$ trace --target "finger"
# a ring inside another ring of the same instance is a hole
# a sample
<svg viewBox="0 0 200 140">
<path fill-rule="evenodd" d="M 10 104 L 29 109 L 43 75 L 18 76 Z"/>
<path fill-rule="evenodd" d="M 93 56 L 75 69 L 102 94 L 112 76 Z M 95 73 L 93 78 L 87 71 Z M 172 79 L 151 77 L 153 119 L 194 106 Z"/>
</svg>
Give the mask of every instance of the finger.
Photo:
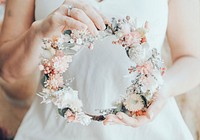
<svg viewBox="0 0 200 140">
<path fill-rule="evenodd" d="M 117 124 L 126 125 L 115 115 L 111 114 L 107 116 L 106 117 L 106 118 L 103 122 L 104 125 L 111 124 Z"/>
<path fill-rule="evenodd" d="M 82 30 L 80 31 L 85 30 L 87 29 L 87 25 L 86 25 L 83 23 L 72 18 L 65 16 L 61 16 L 61 19 L 60 24 L 63 25 L 64 25 L 64 29 L 67 30 L 73 30 L 71 29 Z"/>
<path fill-rule="evenodd" d="M 121 121 L 130 126 L 134 127 L 138 127 L 143 125 L 149 122 L 150 120 L 145 116 L 140 116 L 135 118 L 131 117 L 130 117 L 124 113 L 120 112 L 118 113 L 117 114 L 117 115 L 120 119 Z"/>
<path fill-rule="evenodd" d="M 93 22 L 81 9 L 73 8 L 71 12 L 71 17 L 83 23 L 88 26 L 88 30 L 94 35 L 97 35 L 98 33 L 98 32 Z"/>
<path fill-rule="evenodd" d="M 78 2 L 74 4 L 76 5 L 74 6 L 77 6 L 77 8 L 82 9 L 86 14 L 93 22 L 98 29 L 103 30 L 106 28 L 104 22 L 102 18 L 95 10 L 93 10 L 95 9 L 90 6 L 88 5 L 90 4 L 85 4 L 84 2 L 84 4 L 80 2 Z"/>
<path fill-rule="evenodd" d="M 64 4 L 60 6 L 58 10 L 62 15 L 67 15 L 68 7 L 68 6 Z"/>
<path fill-rule="evenodd" d="M 78 17 L 83 17 L 83 14 L 85 14 L 81 11 L 77 11 L 79 10 L 75 8 L 74 7 L 72 12 L 71 10 L 71 15 L 73 15 L 72 19 L 73 18 L 77 20 L 78 20 L 80 21 L 78 22 L 80 22 L 84 23 L 86 26 L 87 22 L 82 22 L 83 20 L 83 18 L 81 18 L 81 20 L 78 19 L 80 18 Z M 70 8 L 66 5 L 64 4 L 61 6 L 60 7 L 58 10 L 62 16 L 63 15 L 66 19 L 67 17 L 64 16 L 68 15 L 68 8 Z M 84 16 L 85 19 L 86 17 L 86 20 L 89 18 Z M 96 31 L 96 28 L 93 24 L 93 26 L 95 29 Z M 90 24 L 89 26 L 91 26 Z M 92 21 L 91 22 L 92 24 Z M 66 23 L 65 24 L 66 26 Z"/>
<path fill-rule="evenodd" d="M 122 122 L 130 126 L 137 127 L 138 125 L 138 120 L 131 117 L 130 117 L 124 113 L 122 112 L 118 112 L 116 115 Z"/>
<path fill-rule="evenodd" d="M 158 95 L 156 100 L 154 100 L 154 101 L 147 110 L 147 117 L 152 120 L 155 118 L 162 109 L 166 101 L 159 98 L 162 98 L 159 96 Z"/>
<path fill-rule="evenodd" d="M 146 116 L 137 116 L 136 119 L 138 123 L 138 126 L 141 126 L 146 124 L 152 121 Z"/>
<path fill-rule="evenodd" d="M 96 8 L 94 8 L 96 11 L 102 18 L 105 24 L 110 25 L 111 24 L 108 19 L 108 18 L 103 15 L 100 11 L 101 10 L 99 10 Z"/>
</svg>

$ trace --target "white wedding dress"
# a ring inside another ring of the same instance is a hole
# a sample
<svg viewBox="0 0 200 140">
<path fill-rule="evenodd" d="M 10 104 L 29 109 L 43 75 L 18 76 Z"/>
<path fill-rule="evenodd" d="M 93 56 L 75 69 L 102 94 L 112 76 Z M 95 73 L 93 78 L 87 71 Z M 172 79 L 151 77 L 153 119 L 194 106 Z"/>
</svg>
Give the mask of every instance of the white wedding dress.
<svg viewBox="0 0 200 140">
<path fill-rule="evenodd" d="M 174 98 L 170 99 L 162 111 L 153 122 L 138 128 L 134 128 L 118 125 L 109 125 L 105 126 L 100 122 L 93 122 L 88 126 L 84 126 L 72 123 L 68 124 L 66 122 L 63 118 L 58 116 L 54 107 L 50 104 L 40 104 L 41 100 L 39 97 L 36 97 L 31 107 L 25 117 L 17 133 L 15 140 L 125 140 L 191 140 L 193 139 L 180 113 Z M 132 64 L 125 53 L 124 48 L 112 45 L 112 37 L 101 41 L 97 41 L 94 50 L 90 50 L 86 48 L 82 48 L 78 54 L 74 58 L 69 71 L 66 75 L 66 77 L 76 77 L 72 84 L 72 88 L 79 90 L 79 95 L 84 105 L 84 110 L 89 113 L 96 114 L 95 109 L 104 109 L 110 107 L 112 102 L 122 94 L 130 83 L 130 78 L 126 77 L 128 73 L 128 67 Z M 138 26 L 143 24 L 146 20 L 150 23 L 149 41 L 151 46 L 156 48 L 160 51 L 165 37 L 168 19 L 168 0 L 105 0 L 99 4 L 96 0 L 90 0 L 90 4 L 91 4 L 103 12 L 108 18 L 114 17 L 124 17 L 127 15 L 138 19 Z M 63 0 L 36 0 L 35 6 L 36 8 L 35 15 L 37 20 L 44 18 L 50 13 L 62 4 Z"/>
</svg>

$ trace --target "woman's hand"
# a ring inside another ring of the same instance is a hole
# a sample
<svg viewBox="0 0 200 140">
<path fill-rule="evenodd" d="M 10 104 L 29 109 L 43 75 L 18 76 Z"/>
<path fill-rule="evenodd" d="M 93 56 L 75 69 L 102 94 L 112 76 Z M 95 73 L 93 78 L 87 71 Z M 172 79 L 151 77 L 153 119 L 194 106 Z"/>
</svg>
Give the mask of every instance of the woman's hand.
<svg viewBox="0 0 200 140">
<path fill-rule="evenodd" d="M 107 116 L 103 123 L 106 125 L 107 124 L 117 124 L 129 126 L 134 127 L 139 127 L 153 121 L 156 117 L 162 110 L 169 97 L 168 97 L 164 95 L 167 95 L 160 91 L 159 93 L 155 95 L 155 100 L 148 109 L 146 113 L 146 115 L 134 117 L 130 117 L 124 113 L 122 112 L 120 112 L 115 115 L 112 114 Z"/>
<path fill-rule="evenodd" d="M 46 37 L 50 37 L 53 35 L 60 35 L 62 31 L 69 29 L 85 30 L 87 29 L 94 35 L 98 34 L 97 30 L 105 30 L 105 25 L 106 19 L 90 5 L 82 1 L 78 0 L 66 0 L 62 5 L 43 20 L 33 22 L 34 16 L 34 0 L 24 2 L 23 4 L 24 10 L 21 9 L 21 0 L 11 1 L 8 0 L 7 3 L 3 29 L 2 30 L 0 36 L 0 61 L 2 62 L 0 65 L 0 75 L 6 82 L 12 83 L 19 79 L 30 75 L 36 71 L 41 60 L 41 56 L 42 48 L 40 47 L 42 43 L 41 39 Z M 69 6 L 72 6 L 69 16 Z M 19 14 L 13 14 L 17 12 Z M 15 30 L 15 32 L 12 31 Z M 20 62 L 20 64 L 17 63 Z"/>
<path fill-rule="evenodd" d="M 76 0 L 67 0 L 57 9 L 53 12 L 46 18 L 39 21 L 34 21 L 35 6 L 35 0 L 24 1 L 20 0 L 7 0 L 6 6 L 5 17 L 3 23 L 3 27 L 0 33 L 0 76 L 4 81 L 3 86 L 5 91 L 10 97 L 22 100 L 27 99 L 36 93 L 39 82 L 40 76 L 38 66 L 41 60 L 42 46 L 41 48 L 42 43 L 41 39 L 45 37 L 49 37 L 53 35 L 60 35 L 61 32 L 68 29 L 73 29 L 84 30 L 88 29 L 93 35 L 97 35 L 97 30 L 105 30 L 105 18 L 91 6 L 82 1 Z M 73 6 L 69 16 L 68 10 L 69 6 Z"/>
<path fill-rule="evenodd" d="M 105 28 L 105 25 L 106 19 L 90 5 L 82 1 L 78 0 L 66 0 L 59 8 L 52 13 L 45 19 L 41 21 L 37 22 L 40 24 L 36 24 L 37 26 L 37 32 L 41 33 L 45 37 L 56 33 L 57 32 L 61 32 L 67 29 L 71 29 L 84 30 L 88 29 L 93 35 L 97 35 L 98 33 L 97 29 L 102 30 L 106 29 Z M 72 7 L 69 14 L 69 11 L 69 6 L 73 6 Z"/>
</svg>

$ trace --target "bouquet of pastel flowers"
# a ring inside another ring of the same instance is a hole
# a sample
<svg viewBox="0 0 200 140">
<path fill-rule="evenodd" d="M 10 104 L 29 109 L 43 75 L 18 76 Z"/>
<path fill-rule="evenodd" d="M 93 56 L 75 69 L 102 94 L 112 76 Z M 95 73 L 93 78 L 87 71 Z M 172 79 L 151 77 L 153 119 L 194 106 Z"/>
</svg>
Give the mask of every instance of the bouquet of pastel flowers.
<svg viewBox="0 0 200 140">
<path fill-rule="evenodd" d="M 164 74 L 165 69 L 163 66 L 163 62 L 160 55 L 156 49 L 151 47 L 148 43 L 146 35 L 149 30 L 148 23 L 147 21 L 142 27 L 137 27 L 135 22 L 128 15 L 125 19 L 120 19 L 112 18 L 111 23 L 107 27 L 105 31 L 101 31 L 98 36 L 92 36 L 89 31 L 68 30 L 64 31 L 64 33 L 59 36 L 55 36 L 51 38 L 43 39 L 43 49 L 49 52 L 52 54 L 48 57 L 43 56 L 41 63 L 39 67 L 44 75 L 42 81 L 44 87 L 42 91 L 37 94 L 44 99 L 43 100 L 42 103 L 52 103 L 56 106 L 58 113 L 62 116 L 69 122 L 79 122 L 84 125 L 88 125 L 92 120 L 100 121 L 105 119 L 106 115 L 111 114 L 115 114 L 118 112 L 123 112 L 131 117 L 135 117 L 140 116 L 145 114 L 147 109 L 155 99 L 155 95 L 157 94 L 160 87 L 163 83 L 162 75 Z M 118 44 L 124 48 L 131 62 L 132 61 L 136 64 L 127 69 L 130 74 L 134 75 L 132 80 L 130 84 L 122 95 L 119 100 L 113 103 L 113 108 L 103 109 L 98 111 L 103 114 L 98 116 L 85 113 L 82 108 L 83 105 L 81 101 L 78 97 L 78 92 L 70 87 L 70 83 L 74 80 L 72 79 L 64 80 L 63 75 L 68 69 L 73 59 L 73 56 L 78 52 L 81 47 L 87 47 L 92 50 L 94 48 L 96 40 L 104 38 L 108 36 L 114 36 L 117 38 L 111 43 Z"/>
</svg>

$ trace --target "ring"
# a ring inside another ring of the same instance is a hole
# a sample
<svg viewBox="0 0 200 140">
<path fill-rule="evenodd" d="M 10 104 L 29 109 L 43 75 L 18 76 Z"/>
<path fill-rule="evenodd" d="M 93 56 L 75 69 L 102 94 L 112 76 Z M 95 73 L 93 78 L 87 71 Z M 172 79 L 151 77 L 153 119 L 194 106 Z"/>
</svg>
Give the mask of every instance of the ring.
<svg viewBox="0 0 200 140">
<path fill-rule="evenodd" d="M 70 18 L 71 16 L 71 11 L 73 7 L 71 6 L 73 5 L 69 5 L 68 7 L 68 11 L 67 14 Z"/>
</svg>

